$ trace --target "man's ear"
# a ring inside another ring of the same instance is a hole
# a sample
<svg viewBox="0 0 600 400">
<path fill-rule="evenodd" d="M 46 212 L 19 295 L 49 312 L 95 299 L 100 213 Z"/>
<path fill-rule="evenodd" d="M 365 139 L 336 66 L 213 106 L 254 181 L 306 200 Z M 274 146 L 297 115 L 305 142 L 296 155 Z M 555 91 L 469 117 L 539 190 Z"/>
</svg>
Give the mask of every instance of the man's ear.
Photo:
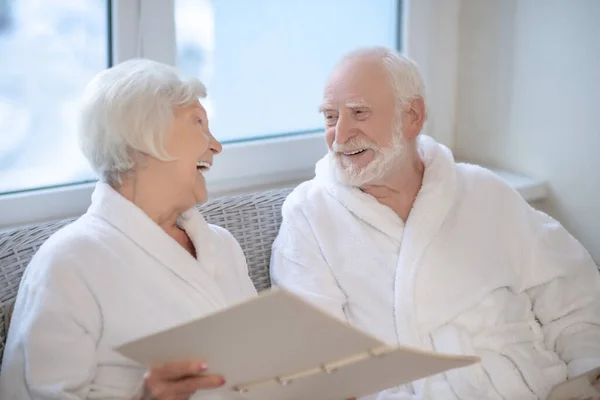
<svg viewBox="0 0 600 400">
<path fill-rule="evenodd" d="M 417 98 L 412 100 L 406 112 L 406 122 L 403 127 L 404 134 L 407 139 L 413 139 L 417 137 L 421 131 L 427 117 L 425 105 L 424 100 L 421 96 Z"/>
</svg>

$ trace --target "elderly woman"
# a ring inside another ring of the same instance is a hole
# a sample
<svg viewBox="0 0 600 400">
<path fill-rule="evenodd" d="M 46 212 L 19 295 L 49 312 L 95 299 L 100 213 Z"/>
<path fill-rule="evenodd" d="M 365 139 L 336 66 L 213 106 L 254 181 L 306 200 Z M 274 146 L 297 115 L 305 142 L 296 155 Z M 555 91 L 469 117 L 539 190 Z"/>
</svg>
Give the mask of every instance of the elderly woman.
<svg viewBox="0 0 600 400">
<path fill-rule="evenodd" d="M 134 338 L 196 318 L 256 294 L 248 275 L 244 255 L 236 240 L 224 229 L 207 224 L 194 206 L 207 200 L 205 174 L 222 148 L 209 129 L 206 112 L 197 99 L 205 97 L 205 88 L 198 80 L 183 80 L 172 67 L 146 60 L 131 60 L 104 71 L 92 80 L 85 92 L 79 132 L 82 150 L 100 179 L 93 194 L 91 207 L 82 217 L 53 235 L 39 250 L 26 270 L 19 292 L 5 351 L 0 382 L 0 399 L 187 399 L 199 389 L 217 387 L 224 383 L 223 377 L 209 375 L 210 367 L 197 360 L 158 367 L 150 371 L 114 352 L 115 346 Z"/>
</svg>

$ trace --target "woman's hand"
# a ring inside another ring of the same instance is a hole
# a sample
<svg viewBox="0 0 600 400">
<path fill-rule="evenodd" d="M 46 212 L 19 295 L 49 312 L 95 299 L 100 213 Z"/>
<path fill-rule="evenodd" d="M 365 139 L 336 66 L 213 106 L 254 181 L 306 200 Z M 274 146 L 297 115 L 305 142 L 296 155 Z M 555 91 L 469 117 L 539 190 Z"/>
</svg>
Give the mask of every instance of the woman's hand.
<svg viewBox="0 0 600 400">
<path fill-rule="evenodd" d="M 144 380 L 144 394 L 141 400 L 188 400 L 198 389 L 207 389 L 216 388 L 222 386 L 225 382 L 223 377 L 216 375 L 206 374 L 207 366 L 202 362 L 181 362 L 168 364 L 150 369 Z"/>
</svg>

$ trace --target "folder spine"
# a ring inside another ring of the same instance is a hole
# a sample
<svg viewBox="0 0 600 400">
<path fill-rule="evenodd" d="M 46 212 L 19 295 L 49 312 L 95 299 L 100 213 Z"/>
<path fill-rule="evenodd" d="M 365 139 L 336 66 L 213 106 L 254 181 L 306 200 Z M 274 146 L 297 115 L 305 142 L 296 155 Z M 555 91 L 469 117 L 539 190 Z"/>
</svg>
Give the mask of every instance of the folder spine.
<svg viewBox="0 0 600 400">
<path fill-rule="evenodd" d="M 394 347 L 386 347 L 370 349 L 365 352 L 333 362 L 328 363 L 324 363 L 314 368 L 292 374 L 277 377 L 269 379 L 236 386 L 232 388 L 235 392 L 242 393 L 246 393 L 250 391 L 251 387 L 266 384 L 270 382 L 274 382 L 283 386 L 287 386 L 300 379 L 320 373 L 333 374 L 341 368 L 354 364 L 373 357 L 382 357 L 394 350 Z"/>
</svg>

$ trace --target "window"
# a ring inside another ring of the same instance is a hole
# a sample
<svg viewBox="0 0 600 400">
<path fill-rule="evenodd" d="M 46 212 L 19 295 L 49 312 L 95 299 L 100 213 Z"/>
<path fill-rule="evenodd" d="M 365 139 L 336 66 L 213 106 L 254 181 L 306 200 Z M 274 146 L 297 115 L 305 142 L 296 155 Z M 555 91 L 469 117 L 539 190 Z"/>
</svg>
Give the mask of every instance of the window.
<svg viewBox="0 0 600 400">
<path fill-rule="evenodd" d="M 106 0 L 70 1 L 28 0 L 2 0 L 0 4 L 0 86 L 0 193 L 16 192 L 91 180 L 93 176 L 85 160 L 78 149 L 74 126 L 77 100 L 83 88 L 94 75 L 109 64 L 107 5 Z"/>
<path fill-rule="evenodd" d="M 322 117 L 316 112 L 327 75 L 341 55 L 357 46 L 380 45 L 395 47 L 398 39 L 398 0 L 354 0 L 350 1 L 324 0 L 175 0 L 175 21 L 177 44 L 177 64 L 185 73 L 199 77 L 208 87 L 208 97 L 205 102 L 213 131 L 221 141 L 228 142 L 310 132 L 320 132 L 323 126 Z"/>
<path fill-rule="evenodd" d="M 207 178 L 210 194 L 221 194 L 283 182 L 307 179 L 313 174 L 315 162 L 326 153 L 321 118 L 317 110 L 326 76 L 340 55 L 355 47 L 370 45 L 399 46 L 401 0 L 146 0 L 126 1 L 92 0 L 0 0 L 0 174 L 0 229 L 31 222 L 80 215 L 88 207 L 95 178 L 78 148 L 75 129 L 78 97 L 91 77 L 111 64 L 133 57 L 144 57 L 176 65 L 185 73 L 200 78 L 208 88 L 209 97 L 204 101 L 214 135 L 226 145 Z"/>
</svg>

